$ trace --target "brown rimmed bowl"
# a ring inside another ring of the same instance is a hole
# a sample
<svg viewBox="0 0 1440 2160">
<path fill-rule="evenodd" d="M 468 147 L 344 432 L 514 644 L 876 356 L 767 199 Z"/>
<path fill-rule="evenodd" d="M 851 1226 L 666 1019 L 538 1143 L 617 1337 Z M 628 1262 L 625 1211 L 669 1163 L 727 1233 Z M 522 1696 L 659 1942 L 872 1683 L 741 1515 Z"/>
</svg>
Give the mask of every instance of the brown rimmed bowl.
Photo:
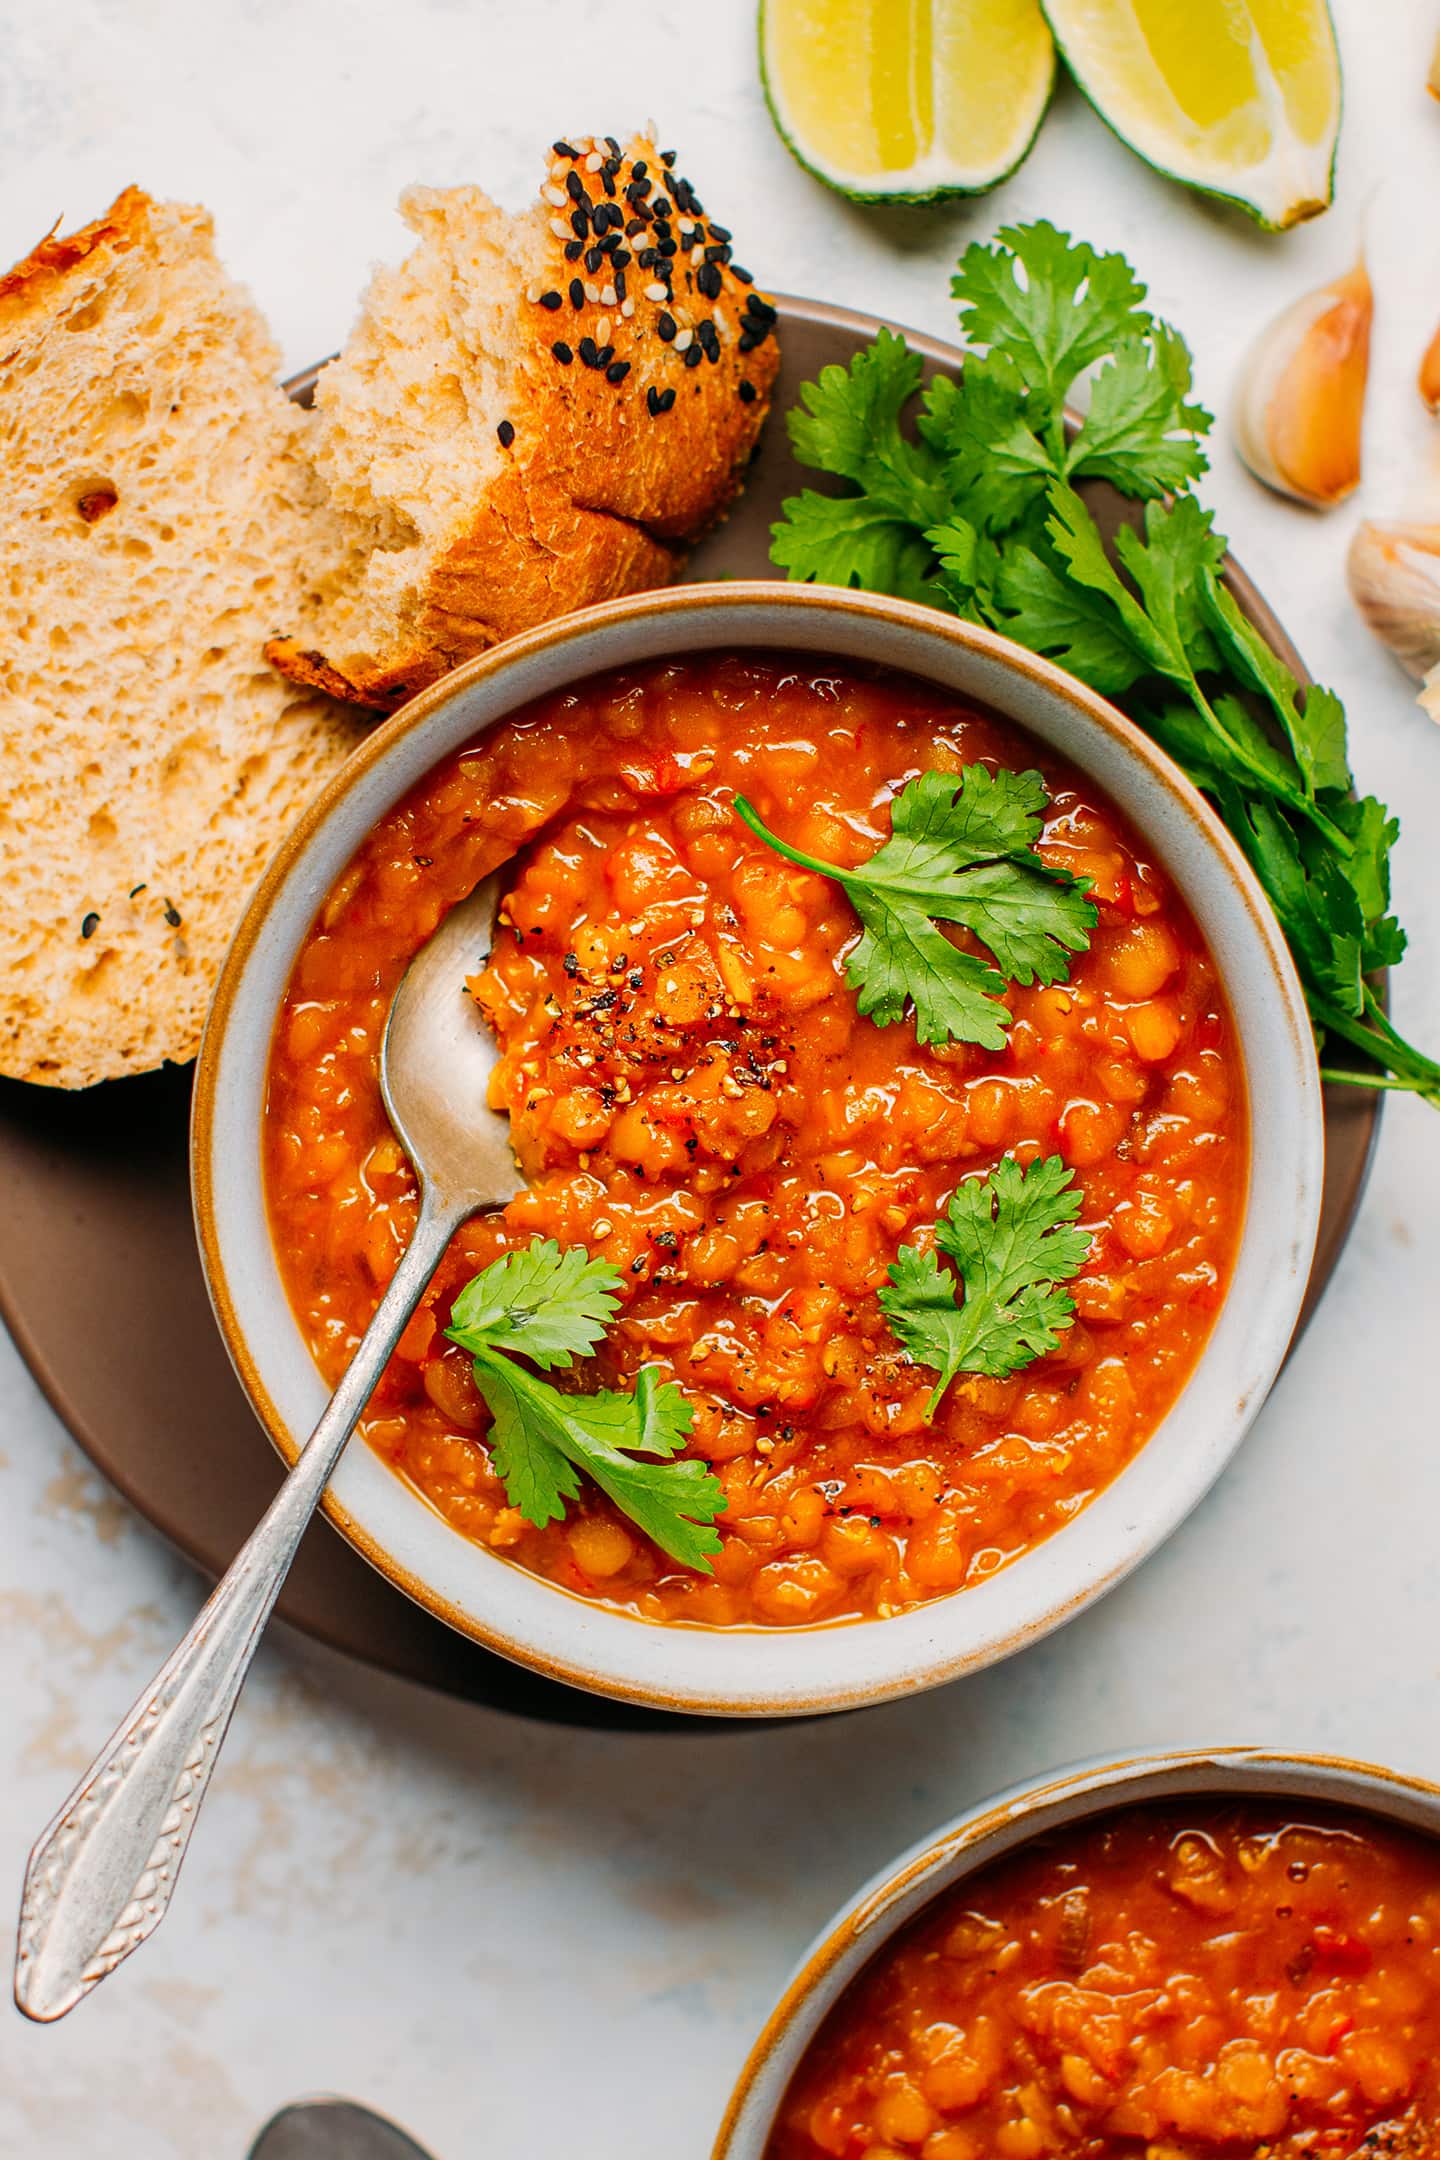
<svg viewBox="0 0 1440 2160">
<path fill-rule="evenodd" d="M 1319 1080 L 1304 1000 L 1281 933 L 1247 865 L 1215 816 L 1164 755 L 1103 698 L 1003 638 L 916 605 L 838 589 L 742 582 L 681 588 L 609 603 L 521 637 L 461 668 L 380 725 L 300 821 L 268 869 L 240 925 L 216 991 L 195 1080 L 191 1157 L 196 1223 L 211 1302 L 239 1378 L 278 1452 L 292 1461 L 327 1394 L 288 1304 L 270 1241 L 260 1154 L 266 1074 L 273 1029 L 295 958 L 320 905 L 374 825 L 440 761 L 534 699 L 614 668 L 682 654 L 753 649 L 893 669 L 1000 712 L 1095 780 L 1137 827 L 1192 909 L 1227 987 L 1243 1055 L 1250 1112 L 1250 1188 L 1231 1288 L 1184 1393 L 1125 1471 L 1070 1524 L 987 1580 L 888 1620 L 828 1622 L 786 1631 L 652 1623 L 574 1596 L 465 1539 L 361 1442 L 348 1450 L 327 1493 L 326 1510 L 347 1539 L 401 1589 L 460 1631 L 544 1675 L 623 1700 L 712 1715 L 782 1716 L 852 1708 L 939 1684 L 1017 1650 L 1082 1609 L 1151 1552 L 1200 1498 L 1238 1445 L 1280 1366 L 1303 1301 L 1321 1203 L 1323 1131 Z"/>
<path fill-rule="evenodd" d="M 1151 1801 L 1254 1798 L 1341 1807 L 1432 1837 L 1440 1837 L 1440 1786 L 1383 1768 L 1337 1757 L 1231 1747 L 1091 1761 L 1005 1791 L 965 1813 L 908 1850 L 859 1891 L 806 1951 L 756 2041 L 737 2080 L 712 2153 L 712 2160 L 762 2160 L 788 2086 L 825 2019 L 854 1980 L 912 1920 L 955 1885 L 1045 1833 Z"/>
</svg>

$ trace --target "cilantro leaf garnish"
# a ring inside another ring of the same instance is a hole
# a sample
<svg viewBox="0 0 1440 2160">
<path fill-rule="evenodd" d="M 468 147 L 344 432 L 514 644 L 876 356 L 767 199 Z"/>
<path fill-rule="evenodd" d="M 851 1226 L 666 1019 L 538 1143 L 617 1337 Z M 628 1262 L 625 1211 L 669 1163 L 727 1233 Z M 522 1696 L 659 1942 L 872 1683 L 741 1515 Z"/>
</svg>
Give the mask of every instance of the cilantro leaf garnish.
<svg viewBox="0 0 1440 2160">
<path fill-rule="evenodd" d="M 810 857 L 773 834 L 744 796 L 735 808 L 748 827 L 785 858 L 843 885 L 864 931 L 845 964 L 860 1012 L 882 1025 L 895 1024 L 912 1007 L 919 1042 L 963 1041 L 998 1050 L 1005 1042 L 1011 1018 L 1001 996 L 1007 981 L 1051 983 L 1068 977 L 1071 953 L 1086 950 L 1097 915 L 1086 882 L 1045 863 L 1035 851 L 1048 798 L 1040 773 L 997 771 L 972 763 L 959 776 L 931 770 L 908 784 L 893 801 L 891 837 L 865 862 L 852 870 Z M 993 955 L 993 964 L 954 944 L 935 926 L 943 921 L 969 930 Z"/>
<path fill-rule="evenodd" d="M 1227 544 L 1191 490 L 1204 472 L 1209 413 L 1192 399 L 1190 357 L 1180 336 L 1146 309 L 1144 289 L 1123 256 L 1100 253 L 1040 221 L 967 248 L 953 282 L 968 348 L 963 378 L 923 380 L 923 363 L 889 330 L 845 369 L 830 367 L 789 422 L 800 461 L 833 475 L 845 493 L 809 492 L 785 504 L 771 553 L 789 575 L 903 594 L 1001 630 L 1119 701 L 1209 795 L 1253 865 L 1292 947 L 1320 1041 L 1343 1041 L 1374 1064 L 1324 1065 L 1327 1078 L 1414 1091 L 1440 1108 L 1440 1068 L 1391 1027 L 1368 976 L 1402 957 L 1405 935 L 1390 913 L 1388 857 L 1399 827 L 1379 801 L 1352 797 L 1343 706 L 1330 690 L 1302 686 L 1245 616 L 1221 580 Z M 1100 479 L 1146 505 L 1143 527 L 1104 537 L 1075 486 Z M 920 921 L 909 965 L 948 967 Z M 1065 408 L 1091 376 L 1086 416 L 1068 424 Z"/>
<path fill-rule="evenodd" d="M 1075 1226 L 1083 1198 L 1062 1158 L 1056 1156 L 1035 1162 L 1027 1172 L 1010 1157 L 1002 1158 L 988 1178 L 962 1182 L 935 1230 L 937 1248 L 954 1262 L 964 1300 L 957 1299 L 957 1283 L 933 1253 L 901 1246 L 878 1297 L 888 1323 L 913 1361 L 934 1368 L 941 1375 L 927 1405 L 926 1419 L 932 1419 L 949 1385 L 960 1371 L 1002 1379 L 1056 1348 L 1074 1313 L 1074 1300 L 1062 1285 L 1085 1265 L 1091 1243 L 1088 1234 Z"/>
<path fill-rule="evenodd" d="M 518 1352 L 543 1369 L 566 1367 L 595 1349 L 619 1303 L 620 1277 L 613 1265 L 539 1238 L 525 1250 L 506 1254 L 476 1275 L 455 1300 L 447 1336 L 471 1353 L 476 1384 L 491 1413 L 490 1452 L 511 1504 L 537 1528 L 562 1518 L 584 1471 L 661 1550 L 688 1567 L 711 1573 L 709 1557 L 721 1547 L 713 1522 L 727 1506 L 721 1487 L 704 1462 L 672 1460 L 692 1429 L 694 1410 L 679 1387 L 642 1367 L 633 1391 L 602 1391 L 587 1395 L 563 1391 L 516 1361 Z"/>
</svg>

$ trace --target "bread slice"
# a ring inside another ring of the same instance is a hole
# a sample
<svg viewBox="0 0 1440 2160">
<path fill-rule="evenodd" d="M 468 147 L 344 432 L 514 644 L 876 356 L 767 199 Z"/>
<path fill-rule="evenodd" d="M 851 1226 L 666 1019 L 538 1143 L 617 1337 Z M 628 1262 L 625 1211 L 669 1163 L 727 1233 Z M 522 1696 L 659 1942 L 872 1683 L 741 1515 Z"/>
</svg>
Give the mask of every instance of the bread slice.
<svg viewBox="0 0 1440 2160">
<path fill-rule="evenodd" d="M 377 270 L 347 348 L 319 374 L 311 458 L 347 544 L 327 574 L 316 636 L 299 631 L 267 649 L 289 676 L 384 709 L 500 639 L 598 600 L 670 582 L 690 542 L 723 513 L 737 489 L 766 413 L 778 364 L 773 309 L 733 261 L 730 241 L 650 139 L 585 138 L 555 146 L 539 200 L 512 217 L 475 188 L 409 190 L 401 209 L 419 241 L 400 268 Z"/>
<path fill-rule="evenodd" d="M 194 1056 L 217 969 L 247 893 L 284 830 L 358 739 L 355 713 L 283 682 L 263 659 L 266 636 L 297 617 L 327 518 L 301 447 L 304 419 L 277 385 L 277 354 L 255 307 L 219 268 L 206 214 L 127 190 L 94 225 L 44 243 L 0 281 L 0 980 L 0 1073 L 71 1088 Z"/>
</svg>

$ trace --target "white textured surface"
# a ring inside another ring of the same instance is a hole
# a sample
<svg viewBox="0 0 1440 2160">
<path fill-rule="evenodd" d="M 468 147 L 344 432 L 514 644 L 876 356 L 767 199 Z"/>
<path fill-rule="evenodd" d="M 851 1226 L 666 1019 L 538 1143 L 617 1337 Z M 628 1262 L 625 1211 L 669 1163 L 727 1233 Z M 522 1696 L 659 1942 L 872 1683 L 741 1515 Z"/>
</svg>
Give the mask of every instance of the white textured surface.
<svg viewBox="0 0 1440 2160">
<path fill-rule="evenodd" d="M 0 2010 L 0 2149 L 58 2160 L 236 2160 L 265 2112 L 303 2091 L 340 2088 L 398 2115 L 445 2160 L 510 2153 L 701 2157 L 746 2042 L 807 1935 L 870 1868 L 977 1793 L 1080 1753 L 1214 1738 L 1332 1747 L 1440 1776 L 1440 1475 L 1432 1344 L 1440 1282 L 1440 1120 L 1401 1100 L 1392 1105 L 1364 1212 L 1322 1312 L 1235 1467 L 1167 1550 L 1100 1607 L 1037 1651 L 949 1692 L 817 1727 L 642 1739 L 547 1732 L 440 1700 L 286 1639 L 261 1655 L 172 1915 L 157 1938 L 64 2026 L 41 2032 Z M 2 0 L 0 21 L 0 260 L 20 254 L 56 219 L 93 216 L 127 180 L 209 203 L 226 257 L 251 283 L 296 365 L 336 343 L 369 260 L 402 242 L 390 205 L 406 181 L 480 179 L 513 198 L 531 184 L 535 147 L 566 126 L 613 127 L 652 112 L 762 278 L 946 332 L 951 258 L 1001 218 L 1046 214 L 1130 255 L 1196 348 L 1202 394 L 1224 412 L 1241 349 L 1267 312 L 1350 261 L 1363 219 L 1379 304 L 1364 496 L 1325 522 L 1267 499 L 1222 447 L 1209 491 L 1246 562 L 1351 711 L 1358 773 L 1405 816 L 1396 895 L 1417 947 L 1395 983 L 1401 1025 L 1440 1041 L 1440 740 L 1350 615 L 1341 562 L 1355 514 L 1440 504 L 1440 439 L 1413 398 L 1413 369 L 1440 312 L 1440 112 L 1421 89 L 1436 25 L 1433 0 L 1339 0 L 1348 107 L 1338 208 L 1287 239 L 1255 234 L 1149 176 L 1064 92 L 1017 180 L 978 204 L 905 215 L 851 210 L 796 170 L 769 131 L 754 78 L 749 0 L 624 11 L 596 0 L 212 1 Z M 0 1346 L 0 1882 L 18 1890 L 24 1847 L 194 1610 L 195 1581 L 90 1475 L 5 1343 Z"/>
</svg>

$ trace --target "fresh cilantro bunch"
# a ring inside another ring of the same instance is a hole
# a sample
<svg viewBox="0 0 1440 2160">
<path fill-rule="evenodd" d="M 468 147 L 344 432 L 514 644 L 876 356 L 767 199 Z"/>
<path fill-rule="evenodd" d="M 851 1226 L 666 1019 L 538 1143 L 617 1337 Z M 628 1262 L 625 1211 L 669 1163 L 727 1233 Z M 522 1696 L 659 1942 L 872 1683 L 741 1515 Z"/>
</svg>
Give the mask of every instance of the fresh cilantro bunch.
<svg viewBox="0 0 1440 2160">
<path fill-rule="evenodd" d="M 957 1282 L 933 1253 L 902 1245 L 878 1297 L 891 1328 L 914 1361 L 934 1368 L 941 1375 L 925 1410 L 928 1423 L 955 1376 L 962 1371 L 1001 1379 L 1053 1350 L 1073 1318 L 1074 1302 L 1063 1284 L 1083 1267 L 1089 1252 L 1090 1236 L 1075 1225 L 1083 1200 L 1062 1157 L 1053 1156 L 1024 1169 L 1011 1157 L 1003 1157 L 987 1179 L 962 1182 L 935 1230 L 938 1249 L 956 1264 L 964 1301 L 957 1301 Z"/>
<path fill-rule="evenodd" d="M 703 1462 L 673 1459 L 693 1424 L 693 1410 L 678 1386 L 658 1380 L 654 1367 L 641 1369 L 633 1392 L 603 1391 L 587 1395 L 564 1392 L 516 1360 L 522 1356 L 543 1372 L 566 1367 L 594 1352 L 619 1304 L 620 1277 L 613 1265 L 539 1238 L 523 1251 L 507 1253 L 477 1274 L 455 1300 L 447 1336 L 472 1354 L 475 1382 L 491 1413 L 490 1452 L 511 1504 L 537 1528 L 562 1518 L 584 1471 L 655 1544 L 680 1563 L 706 1573 L 721 1541 L 712 1523 L 727 1505 L 720 1485 Z"/>
<path fill-rule="evenodd" d="M 973 763 L 959 776 L 930 770 L 904 788 L 893 803 L 891 836 L 865 863 L 851 870 L 815 859 L 773 835 L 744 796 L 735 809 L 749 827 L 783 857 L 842 884 L 864 929 L 845 966 L 860 1010 L 881 1025 L 894 1024 L 912 1002 L 919 1042 L 961 1041 L 1003 1048 L 1012 1017 L 1001 996 L 1007 981 L 1050 983 L 1067 978 L 1071 953 L 1085 950 L 1098 915 L 1085 881 L 1046 864 L 1035 851 L 1048 798 L 1039 772 L 995 771 Z M 963 926 L 990 950 L 994 964 L 955 945 L 936 927 L 942 922 Z"/>
<path fill-rule="evenodd" d="M 952 284 L 970 349 L 960 384 L 939 377 L 921 391 L 923 360 L 887 329 L 848 366 L 825 368 L 788 419 L 797 456 L 846 483 L 843 494 L 802 493 L 773 530 L 772 558 L 793 577 L 867 587 L 930 603 L 1000 630 L 1116 699 L 1210 796 L 1250 861 L 1288 937 L 1321 1042 L 1350 1044 L 1363 1059 L 1326 1066 L 1326 1078 L 1412 1091 L 1440 1107 L 1440 1067 L 1393 1030 L 1367 977 L 1401 959 L 1406 937 L 1389 910 L 1389 856 L 1399 824 L 1373 796 L 1353 796 L 1343 707 L 1331 691 L 1302 687 L 1245 618 L 1220 580 L 1227 544 L 1191 490 L 1204 472 L 1209 413 L 1191 400 L 1190 358 L 1179 336 L 1144 308 L 1145 291 L 1122 256 L 1101 254 L 1044 223 L 1002 229 L 993 245 L 968 248 Z M 1101 479 L 1145 505 L 1142 531 L 1126 526 L 1107 547 L 1076 484 Z M 1064 412 L 1083 375 L 1091 386 L 1085 419 L 1070 432 Z M 905 413 L 920 393 L 913 434 Z"/>
</svg>

